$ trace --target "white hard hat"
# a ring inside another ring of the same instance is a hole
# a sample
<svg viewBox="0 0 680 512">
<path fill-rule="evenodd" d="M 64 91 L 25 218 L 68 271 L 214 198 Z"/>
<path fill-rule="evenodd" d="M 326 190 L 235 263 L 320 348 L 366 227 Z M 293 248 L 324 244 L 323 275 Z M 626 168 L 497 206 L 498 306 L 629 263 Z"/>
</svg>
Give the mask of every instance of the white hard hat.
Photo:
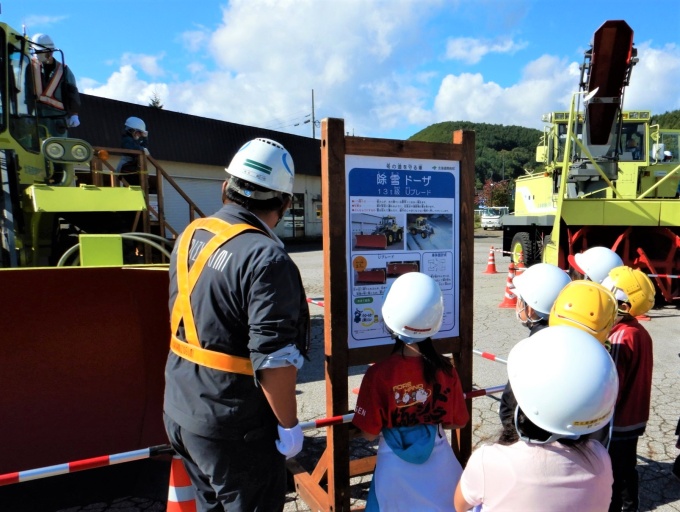
<svg viewBox="0 0 680 512">
<path fill-rule="evenodd" d="M 545 263 L 540 263 L 532 266 L 525 270 L 520 274 L 513 278 L 513 282 L 518 294 L 524 302 L 532 308 L 543 318 L 548 318 L 551 309 L 555 300 L 563 288 L 570 282 L 570 278 L 565 271 L 554 265 Z"/>
<path fill-rule="evenodd" d="M 143 120 L 137 117 L 128 117 L 125 122 L 125 128 L 129 130 L 134 130 L 142 132 L 143 136 L 145 137 L 149 134 L 146 130 L 146 126 Z"/>
<path fill-rule="evenodd" d="M 232 176 L 273 191 L 292 195 L 294 179 L 294 165 L 291 155 L 281 144 L 269 139 L 258 138 L 248 142 L 241 147 L 225 170 Z M 244 195 L 258 199 L 256 192 Z M 238 193 L 248 192 L 237 189 Z M 229 187 L 235 188 L 231 181 Z"/>
<path fill-rule="evenodd" d="M 568 259 L 571 265 L 578 271 L 586 276 L 591 280 L 600 284 L 606 278 L 610 270 L 616 267 L 623 265 L 623 261 L 619 255 L 607 247 L 597 246 L 575 255 L 569 255 Z"/>
<path fill-rule="evenodd" d="M 398 277 L 392 284 L 388 290 L 382 308 L 382 315 L 386 327 L 406 343 L 416 343 L 430 337 L 438 332 L 442 324 L 444 307 L 441 289 L 435 280 L 429 276 L 419 272 L 409 272 Z"/>
<path fill-rule="evenodd" d="M 608 423 L 613 414 L 618 392 L 618 377 L 616 367 L 609 353 L 597 339 L 582 330 L 567 326 L 547 327 L 516 344 L 509 353 L 507 364 L 508 377 L 518 404 L 528 419 L 537 426 L 552 434 L 550 441 L 562 438 L 575 438 L 598 430 Z"/>
<path fill-rule="evenodd" d="M 38 47 L 34 48 L 38 51 L 47 49 L 54 50 L 55 46 L 50 36 L 46 34 L 37 34 L 33 36 L 32 41 Z"/>
<path fill-rule="evenodd" d="M 664 152 L 664 156 L 672 157 L 672 152 L 667 150 L 665 151 Z"/>
</svg>

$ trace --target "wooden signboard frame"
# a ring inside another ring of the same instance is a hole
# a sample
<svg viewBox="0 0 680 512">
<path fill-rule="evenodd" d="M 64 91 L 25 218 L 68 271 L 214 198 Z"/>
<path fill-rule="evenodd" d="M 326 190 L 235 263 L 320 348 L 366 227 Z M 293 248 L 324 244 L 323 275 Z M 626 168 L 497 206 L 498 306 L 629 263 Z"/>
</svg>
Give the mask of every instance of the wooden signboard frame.
<svg viewBox="0 0 680 512">
<path fill-rule="evenodd" d="M 323 220 L 324 314 L 326 409 L 328 418 L 348 413 L 348 376 L 350 367 L 363 365 L 383 359 L 391 352 L 391 345 L 385 345 L 348 349 L 348 307 L 346 233 L 347 222 L 345 156 L 349 155 L 447 160 L 460 162 L 460 192 L 459 227 L 460 239 L 458 244 L 460 263 L 460 315 L 459 336 L 434 340 L 439 353 L 452 354 L 464 391 L 470 390 L 472 385 L 472 349 L 474 226 L 474 183 L 475 133 L 471 131 L 456 131 L 450 144 L 355 137 L 345 136 L 343 119 L 323 119 L 321 133 Z M 289 461 L 289 468 L 293 473 L 297 491 L 308 506 L 314 511 L 337 512 L 350 510 L 350 478 L 372 472 L 376 456 L 350 461 L 350 424 L 328 427 L 326 448 L 312 473 L 308 472 L 293 460 Z M 467 462 L 471 449 L 472 430 L 470 423 L 454 435 L 454 448 L 462 463 Z M 471 400 L 467 399 L 467 407 L 471 413 Z"/>
</svg>

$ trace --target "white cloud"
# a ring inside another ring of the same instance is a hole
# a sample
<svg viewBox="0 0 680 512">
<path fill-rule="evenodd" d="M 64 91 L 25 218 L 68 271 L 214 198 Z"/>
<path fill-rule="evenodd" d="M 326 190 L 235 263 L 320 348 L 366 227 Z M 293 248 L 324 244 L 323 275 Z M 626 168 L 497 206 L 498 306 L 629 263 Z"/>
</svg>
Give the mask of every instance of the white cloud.
<svg viewBox="0 0 680 512">
<path fill-rule="evenodd" d="M 522 49 L 527 48 L 527 43 L 522 41 L 516 42 L 507 38 L 502 38 L 494 41 L 472 38 L 462 37 L 447 40 L 445 58 L 452 60 L 460 60 L 467 64 L 476 64 L 485 56 L 490 53 L 513 54 Z"/>
<path fill-rule="evenodd" d="M 160 66 L 159 62 L 164 58 L 165 54 L 164 52 L 156 56 L 151 55 L 127 53 L 123 54 L 121 58 L 121 62 L 123 66 L 137 66 L 148 75 L 152 77 L 159 77 L 164 75 L 165 73 L 164 69 Z"/>
<path fill-rule="evenodd" d="M 210 35 L 210 31 L 204 27 L 199 27 L 195 30 L 187 31 L 180 35 L 180 40 L 187 49 L 192 52 L 198 52 L 201 48 L 205 46 L 206 42 L 209 41 Z"/>
<path fill-rule="evenodd" d="M 541 113 L 566 109 L 579 81 L 579 64 L 563 57 L 544 54 L 525 65 L 515 83 L 501 82 L 501 78 L 492 80 L 482 72 L 474 73 L 451 72 L 441 72 L 436 43 L 425 36 L 432 9 L 441 7 L 439 0 L 416 2 L 407 0 L 375 1 L 367 11 L 365 1 L 345 0 L 340 10 L 335 3 L 310 0 L 233 0 L 224 8 L 222 21 L 212 33 L 202 28 L 184 33 L 180 39 L 192 54 L 180 65 L 190 73 L 179 79 L 163 70 L 165 53 L 157 55 L 124 54 L 121 67 L 103 84 L 79 76 L 81 86 L 88 93 L 147 105 L 155 90 L 166 109 L 310 136 L 311 125 L 291 126 L 311 111 L 311 89 L 315 90 L 315 113 L 317 120 L 326 117 L 343 118 L 347 129 L 359 135 L 383 137 L 392 132 L 410 135 L 435 122 L 459 120 L 541 127 Z M 640 63 L 636 66 L 626 98 L 627 108 L 651 108 L 655 113 L 680 107 L 676 84 L 680 83 L 680 49 L 675 45 L 660 47 L 645 43 L 639 46 Z M 501 36 L 494 43 L 471 38 L 464 55 L 460 44 L 449 44 L 449 57 L 480 59 L 491 52 L 510 54 L 527 45 Z M 168 55 L 177 62 L 178 53 L 167 48 Z"/>
<path fill-rule="evenodd" d="M 88 87 L 92 80 L 82 79 L 79 81 L 84 93 L 139 104 L 147 105 L 156 93 L 160 98 L 163 105 L 169 96 L 169 88 L 167 84 L 161 83 L 150 83 L 138 78 L 136 70 L 130 65 L 123 65 L 119 71 L 113 73 L 109 78 L 106 84 Z"/>
<path fill-rule="evenodd" d="M 48 27 L 59 23 L 69 18 L 65 15 L 56 16 L 40 15 L 32 15 L 25 18 L 24 23 L 29 34 L 31 36 L 40 31 L 35 29 L 35 27 L 39 28 L 47 26 Z"/>
<path fill-rule="evenodd" d="M 631 109 L 651 110 L 653 114 L 659 114 L 680 108 L 680 46 L 673 44 L 668 44 L 661 48 L 653 48 L 650 41 L 637 45 L 639 62 L 634 67 L 631 75 L 630 86 L 626 89 L 624 99 L 624 108 Z"/>
</svg>

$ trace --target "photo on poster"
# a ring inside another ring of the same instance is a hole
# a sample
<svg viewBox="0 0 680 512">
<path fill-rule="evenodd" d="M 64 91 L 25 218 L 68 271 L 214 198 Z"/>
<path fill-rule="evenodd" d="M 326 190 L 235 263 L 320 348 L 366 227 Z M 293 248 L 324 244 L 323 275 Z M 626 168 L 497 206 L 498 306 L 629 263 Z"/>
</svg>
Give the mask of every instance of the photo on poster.
<svg viewBox="0 0 680 512">
<path fill-rule="evenodd" d="M 351 218 L 352 249 L 367 250 L 404 250 L 404 226 L 405 220 L 403 215 L 378 215 L 363 213 L 352 213 Z"/>
<path fill-rule="evenodd" d="M 439 249 L 444 250 L 452 247 L 453 241 L 453 222 L 452 215 L 448 214 L 435 214 L 411 213 L 406 216 L 407 233 L 407 248 L 411 250 L 435 250 Z"/>
</svg>

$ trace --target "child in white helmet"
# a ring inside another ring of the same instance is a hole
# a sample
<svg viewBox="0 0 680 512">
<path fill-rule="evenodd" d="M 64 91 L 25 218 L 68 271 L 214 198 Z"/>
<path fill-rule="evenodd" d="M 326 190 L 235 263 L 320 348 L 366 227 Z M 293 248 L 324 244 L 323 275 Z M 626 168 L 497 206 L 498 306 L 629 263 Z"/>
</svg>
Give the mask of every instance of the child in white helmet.
<svg viewBox="0 0 680 512">
<path fill-rule="evenodd" d="M 597 283 L 601 283 L 607 276 L 610 270 L 624 264 L 620 256 L 616 252 L 606 247 L 600 246 L 596 246 L 588 249 L 583 252 L 568 256 L 568 260 L 572 268 L 572 272 L 574 279 L 588 279 Z"/>
<path fill-rule="evenodd" d="M 392 355 L 368 368 L 361 384 L 353 421 L 367 439 L 372 440 L 380 436 L 376 466 L 365 511 L 452 511 L 455 485 L 462 471 L 443 430 L 461 428 L 470 420 L 459 378 L 451 362 L 436 352 L 431 339 L 440 329 L 443 317 L 443 298 L 439 285 L 430 277 L 417 271 L 397 277 L 386 295 L 382 310 L 385 326 L 395 340 Z"/>
<path fill-rule="evenodd" d="M 618 385 L 616 369 L 607 351 L 597 339 L 581 330 L 565 325 L 545 328 L 535 335 L 519 342 L 508 355 L 508 375 L 518 402 L 512 427 L 506 425 L 498 443 L 480 447 L 471 455 L 455 492 L 455 507 L 457 512 L 467 511 L 474 507 L 482 511 L 531 511 L 572 512 L 576 511 L 605 512 L 609 504 L 613 479 L 610 459 L 605 448 L 599 442 L 586 438 L 588 434 L 606 425 L 613 413 Z"/>
<path fill-rule="evenodd" d="M 529 336 L 547 327 L 550 311 L 561 290 L 571 282 L 566 272 L 554 265 L 544 263 L 540 263 L 530 267 L 517 276 L 513 280 L 517 296 L 516 311 L 517 319 L 529 329 Z M 502 395 L 499 410 L 499 416 L 503 425 L 512 425 L 517 403 L 513 394 L 511 385 L 509 381 Z"/>
</svg>

